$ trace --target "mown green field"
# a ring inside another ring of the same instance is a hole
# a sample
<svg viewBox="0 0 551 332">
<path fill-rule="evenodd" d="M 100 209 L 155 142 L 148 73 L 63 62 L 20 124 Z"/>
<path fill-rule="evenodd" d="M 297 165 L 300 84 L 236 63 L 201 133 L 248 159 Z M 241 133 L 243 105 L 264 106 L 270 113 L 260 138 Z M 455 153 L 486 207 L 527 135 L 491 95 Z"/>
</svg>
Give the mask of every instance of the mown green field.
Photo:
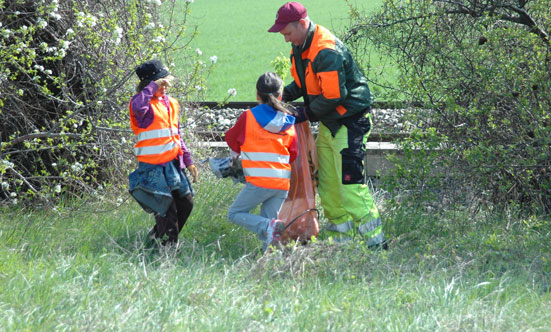
<svg viewBox="0 0 551 332">
<path fill-rule="evenodd" d="M 209 58 L 214 55 L 218 58 L 214 72 L 209 78 L 206 100 L 223 100 L 227 95 L 228 89 L 233 88 L 237 89 L 237 95 L 230 100 L 236 101 L 248 101 L 255 100 L 255 84 L 257 79 L 263 72 L 274 70 L 270 62 L 282 54 L 287 57 L 290 51 L 290 44 L 286 44 L 282 36 L 278 33 L 268 33 L 267 31 L 274 21 L 277 10 L 286 1 L 264 0 L 260 1 L 240 0 L 225 1 L 221 0 L 197 0 L 191 6 L 190 24 L 198 26 L 199 34 L 191 44 L 193 49 L 201 49 L 204 62 L 209 63 Z M 307 9 L 310 17 L 314 22 L 326 26 L 336 33 L 343 30 L 349 21 L 348 14 L 348 6 L 344 0 L 305 0 L 301 1 Z M 383 0 L 372 0 L 365 3 L 357 1 L 351 1 L 366 10 L 375 8 L 381 4 Z M 286 80 L 290 81 L 290 74 Z"/>
<path fill-rule="evenodd" d="M 239 189 L 229 179 L 217 180 L 202 168 L 201 181 L 197 186 L 196 207 L 180 237 L 178 250 L 161 250 L 144 246 L 146 234 L 153 224 L 152 216 L 145 214 L 126 194 L 93 202 L 74 202 L 47 212 L 2 209 L 0 216 L 0 331 L 395 331 L 490 331 L 551 331 L 551 224 L 549 220 L 520 217 L 516 214 L 484 211 L 470 214 L 464 209 L 427 212 L 420 210 L 398 210 L 387 207 L 378 197 L 387 236 L 392 240 L 388 252 L 369 251 L 362 243 L 335 244 L 322 232 L 317 242 L 263 255 L 260 240 L 227 221 L 225 213 Z"/>
</svg>

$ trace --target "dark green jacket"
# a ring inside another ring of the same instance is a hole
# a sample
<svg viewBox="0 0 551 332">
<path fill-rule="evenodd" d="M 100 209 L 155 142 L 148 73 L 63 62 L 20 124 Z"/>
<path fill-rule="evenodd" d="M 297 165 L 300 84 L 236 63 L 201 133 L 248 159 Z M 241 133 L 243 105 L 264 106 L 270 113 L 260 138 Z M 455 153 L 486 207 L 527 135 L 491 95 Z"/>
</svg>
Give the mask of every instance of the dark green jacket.
<svg viewBox="0 0 551 332">
<path fill-rule="evenodd" d="M 283 99 L 287 101 L 292 101 L 300 97 L 304 97 L 304 102 L 316 118 L 329 128 L 334 136 L 342 124 L 342 120 L 362 113 L 369 109 L 373 102 L 373 97 L 368 86 L 367 80 L 353 59 L 348 48 L 327 29 L 311 22 L 305 44 L 301 47 L 293 45 L 291 55 L 291 73 L 295 80 L 284 88 Z M 301 56 L 302 61 L 296 61 Z"/>
</svg>

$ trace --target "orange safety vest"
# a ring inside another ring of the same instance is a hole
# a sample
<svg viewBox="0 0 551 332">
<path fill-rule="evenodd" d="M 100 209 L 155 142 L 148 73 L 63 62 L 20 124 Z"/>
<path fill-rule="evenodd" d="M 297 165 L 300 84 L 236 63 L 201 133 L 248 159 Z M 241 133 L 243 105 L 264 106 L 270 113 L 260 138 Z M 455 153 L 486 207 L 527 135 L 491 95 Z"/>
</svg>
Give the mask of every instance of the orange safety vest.
<svg viewBox="0 0 551 332">
<path fill-rule="evenodd" d="M 137 137 L 137 142 L 135 145 L 135 155 L 139 161 L 151 164 L 161 164 L 175 159 L 178 155 L 183 153 L 181 147 L 179 131 L 178 127 L 179 121 L 179 106 L 178 101 L 168 96 L 170 108 L 168 113 L 165 104 L 162 99 L 153 97 L 150 102 L 150 106 L 154 113 L 154 118 L 152 123 L 146 128 L 139 128 L 130 103 L 131 127 Z"/>
<path fill-rule="evenodd" d="M 255 119 L 251 109 L 247 110 L 245 130 L 245 141 L 241 148 L 242 166 L 246 181 L 260 187 L 272 189 L 289 190 L 291 173 L 290 157 L 289 148 L 296 134 L 294 126 L 289 127 L 286 131 L 278 133 L 273 133 L 268 131 L 261 127 Z"/>
</svg>

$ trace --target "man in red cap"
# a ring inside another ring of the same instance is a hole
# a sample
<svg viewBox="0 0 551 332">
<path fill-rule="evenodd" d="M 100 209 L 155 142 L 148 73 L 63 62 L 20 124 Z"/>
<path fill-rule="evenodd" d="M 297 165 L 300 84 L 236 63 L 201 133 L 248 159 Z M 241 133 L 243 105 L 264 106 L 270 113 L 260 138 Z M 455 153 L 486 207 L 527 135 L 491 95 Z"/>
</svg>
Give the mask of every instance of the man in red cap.
<svg viewBox="0 0 551 332">
<path fill-rule="evenodd" d="M 297 2 L 288 2 L 279 8 L 275 22 L 268 32 L 280 32 L 284 37 L 286 42 L 292 43 L 291 58 L 291 71 L 294 81 L 284 88 L 283 101 L 291 101 L 303 97 L 305 107 L 298 109 L 297 121 L 320 121 L 319 132 L 316 140 L 319 168 L 319 181 L 318 188 L 325 215 L 328 219 L 327 232 L 337 240 L 347 240 L 357 236 L 366 241 L 368 247 L 386 247 L 380 215 L 367 186 L 365 182 L 364 168 L 365 146 L 372 124 L 371 110 L 373 99 L 365 77 L 353 59 L 348 48 L 327 29 L 311 21 L 304 6 Z"/>
</svg>

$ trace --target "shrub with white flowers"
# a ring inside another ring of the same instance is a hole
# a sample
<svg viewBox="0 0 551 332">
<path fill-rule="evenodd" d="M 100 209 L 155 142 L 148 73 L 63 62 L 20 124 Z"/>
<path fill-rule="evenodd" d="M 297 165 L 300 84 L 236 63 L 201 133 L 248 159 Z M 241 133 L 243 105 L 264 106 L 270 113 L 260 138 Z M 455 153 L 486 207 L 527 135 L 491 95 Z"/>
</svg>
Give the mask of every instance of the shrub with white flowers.
<svg viewBox="0 0 551 332">
<path fill-rule="evenodd" d="M 83 197 L 101 187 L 126 184 L 128 171 L 132 166 L 127 163 L 135 160 L 132 147 L 134 139 L 129 127 L 128 102 L 134 93 L 137 82 L 134 70 L 139 63 L 156 57 L 167 64 L 175 62 L 172 55 L 177 55 L 183 68 L 178 81 L 170 92 L 181 100 L 189 99 L 195 85 L 204 86 L 207 67 L 198 64 L 198 53 L 186 46 L 175 49 L 179 45 L 187 45 L 194 35 L 185 28 L 192 0 L 183 2 L 152 0 L 103 0 L 99 1 L 37 0 L 33 1 L 0 1 L 0 107 L 0 205 L 16 202 L 43 202 L 51 206 L 60 195 L 71 195 Z M 171 28 L 166 30 L 161 21 Z M 172 15 L 177 11 L 185 15 Z"/>
</svg>

